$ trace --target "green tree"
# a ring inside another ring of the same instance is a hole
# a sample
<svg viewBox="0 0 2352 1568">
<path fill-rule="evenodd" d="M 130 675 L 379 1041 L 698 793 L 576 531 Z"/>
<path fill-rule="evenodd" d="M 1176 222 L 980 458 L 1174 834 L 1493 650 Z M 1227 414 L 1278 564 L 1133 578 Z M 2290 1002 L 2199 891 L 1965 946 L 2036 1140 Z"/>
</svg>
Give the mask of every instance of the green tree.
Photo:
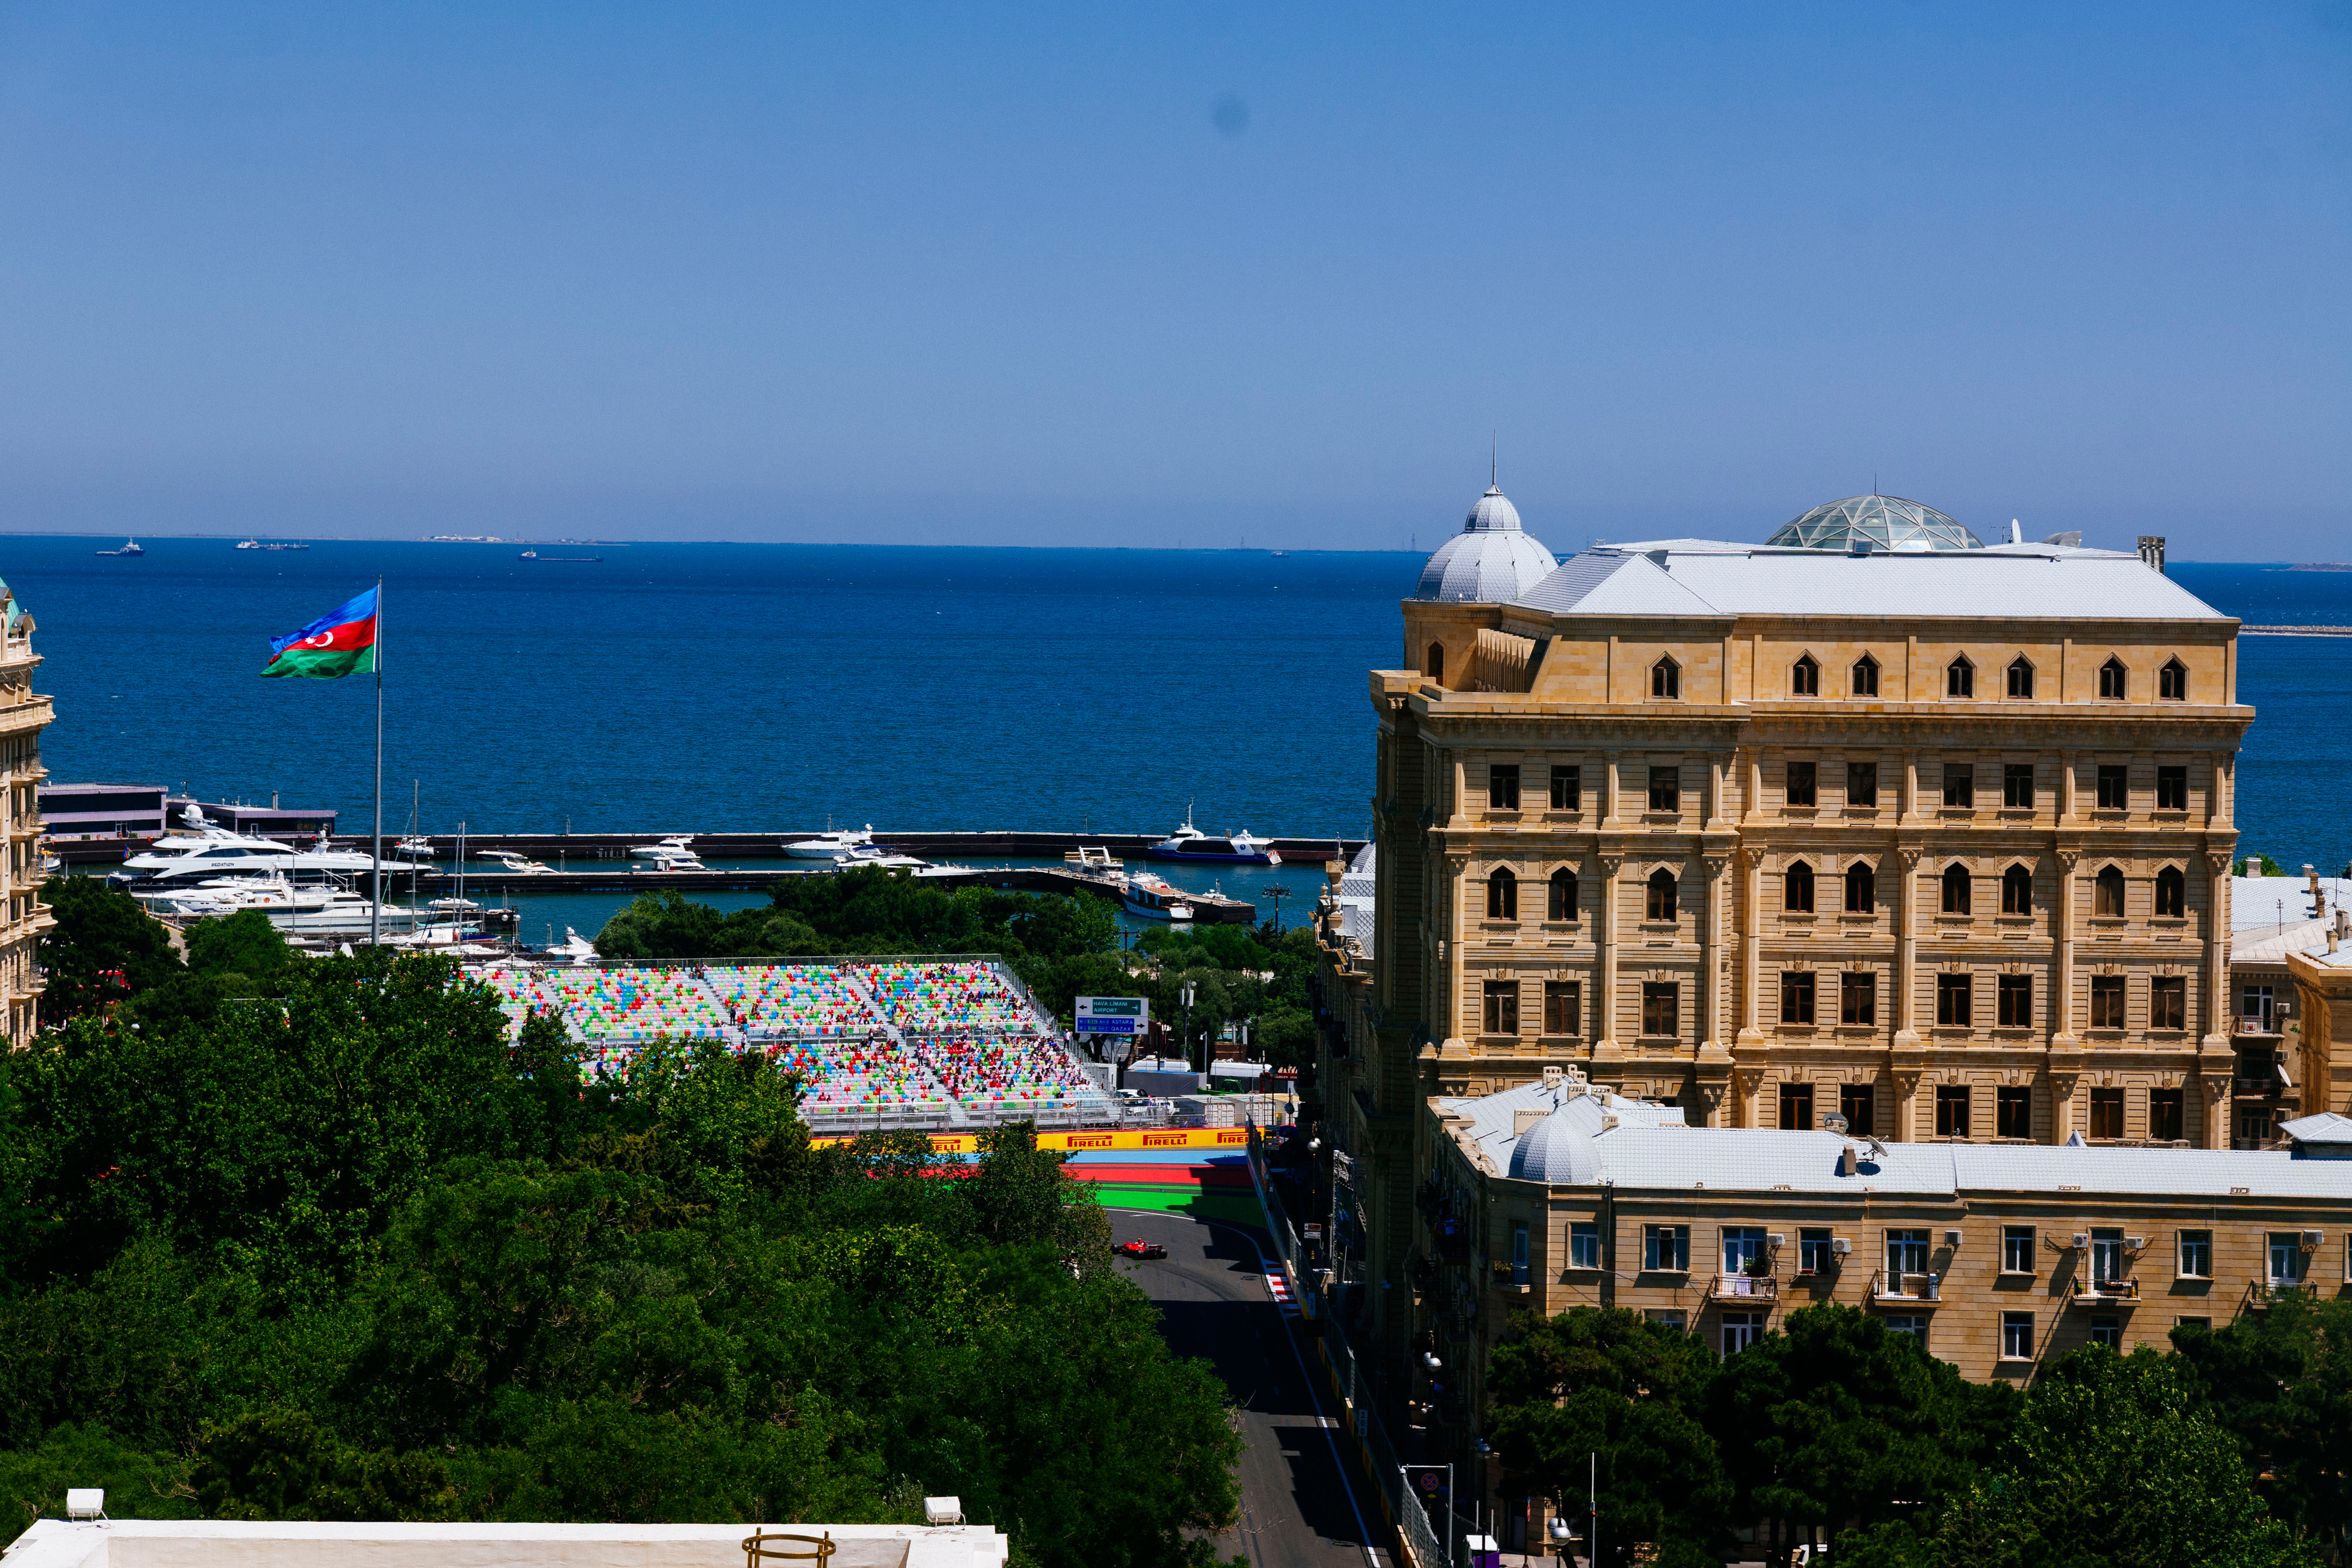
<svg viewBox="0 0 2352 1568">
<path fill-rule="evenodd" d="M 2213 1407 L 2215 1416 L 2237 1441 L 2242 1458 L 2273 1511 L 2310 1538 L 2327 1539 L 2352 1519 L 2352 1300 L 2283 1291 L 2263 1312 L 2244 1314 L 2220 1330 L 2176 1329 L 2172 1336 L 2186 1368 Z"/>
<path fill-rule="evenodd" d="M 607 959 L 648 962 L 736 957 L 782 957 L 824 951 L 823 943 L 805 923 L 783 910 L 756 908 L 723 914 L 713 906 L 690 902 L 674 889 L 644 894 L 612 916 L 594 939 L 599 956 Z"/>
<path fill-rule="evenodd" d="M 40 938 L 37 953 L 47 980 L 40 1003 L 41 1019 L 51 1024 L 81 1015 L 164 983 L 184 969 L 165 928 L 147 915 L 133 898 L 96 878 L 74 876 L 47 883 L 39 894 L 56 922 Z"/>
<path fill-rule="evenodd" d="M 2014 1396 L 2007 1386 L 1969 1385 L 1951 1365 L 1927 1355 L 1915 1336 L 1889 1333 L 1880 1320 L 1859 1309 L 1832 1303 L 1801 1308 L 1787 1315 L 1784 1328 L 1724 1362 L 1705 1390 L 1706 1423 L 1726 1461 L 1740 1516 L 1773 1521 L 1773 1561 L 1783 1563 L 1799 1537 L 1826 1531 L 1832 1561 L 1840 1560 L 1836 1534 L 1843 1527 L 1911 1517 L 1923 1500 L 1955 1491 L 2013 1412 Z"/>
<path fill-rule="evenodd" d="M 2044 1367 L 2002 1444 L 1997 1460 L 1943 1507 L 1932 1536 L 1914 1545 L 1890 1531 L 1858 1542 L 1852 1557 L 1864 1568 L 1898 1561 L 1943 1568 L 2299 1568 L 2317 1563 L 2252 1492 L 2231 1437 L 2216 1423 L 2175 1358 L 2144 1349 L 2126 1358 L 2095 1347 Z"/>
<path fill-rule="evenodd" d="M 247 909 L 223 919 L 198 919 L 188 927 L 185 937 L 188 968 L 201 975 L 236 975 L 253 986 L 266 986 L 288 965 L 300 961 L 263 910 Z"/>
<path fill-rule="evenodd" d="M 1487 1431 L 1511 1480 L 1550 1498 L 1568 1514 L 1584 1512 L 1589 1456 L 1597 1456 L 1601 1536 L 1605 1562 L 1622 1566 L 1633 1563 L 1635 1542 L 1652 1542 L 1663 1565 L 1712 1563 L 1733 1496 L 1717 1445 L 1697 1417 L 1713 1361 L 1697 1340 L 1628 1310 L 1579 1308 L 1547 1320 L 1526 1314 L 1514 1321 L 1514 1337 L 1492 1354 Z"/>
</svg>

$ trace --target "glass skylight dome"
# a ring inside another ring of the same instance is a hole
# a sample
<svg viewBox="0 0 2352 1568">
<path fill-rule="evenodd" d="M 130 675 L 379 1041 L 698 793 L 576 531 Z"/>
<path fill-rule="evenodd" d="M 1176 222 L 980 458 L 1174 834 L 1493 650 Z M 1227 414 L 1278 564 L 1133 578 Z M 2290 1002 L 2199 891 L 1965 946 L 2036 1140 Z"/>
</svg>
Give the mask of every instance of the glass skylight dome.
<svg viewBox="0 0 2352 1568">
<path fill-rule="evenodd" d="M 1768 546 L 1783 546 L 1850 552 L 1860 542 L 1874 551 L 1904 553 L 1984 549 L 1983 541 L 1952 517 L 1921 503 L 1898 497 L 1874 495 L 1850 497 L 1817 506 L 1782 527 L 1766 541 Z"/>
</svg>

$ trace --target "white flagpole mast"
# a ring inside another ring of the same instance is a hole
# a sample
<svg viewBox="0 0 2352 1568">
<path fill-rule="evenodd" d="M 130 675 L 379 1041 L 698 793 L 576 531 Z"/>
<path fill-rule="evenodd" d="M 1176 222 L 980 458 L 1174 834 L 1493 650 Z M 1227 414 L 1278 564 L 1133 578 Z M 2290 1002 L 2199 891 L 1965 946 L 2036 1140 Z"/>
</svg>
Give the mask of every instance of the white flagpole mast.
<svg viewBox="0 0 2352 1568">
<path fill-rule="evenodd" d="M 371 946 L 380 946 L 383 891 L 382 848 L 383 817 L 383 688 L 382 652 L 383 638 L 383 580 L 379 576 L 376 612 L 377 630 L 372 653 L 375 677 L 375 789 L 373 849 L 373 892 L 371 919 Z"/>
</svg>

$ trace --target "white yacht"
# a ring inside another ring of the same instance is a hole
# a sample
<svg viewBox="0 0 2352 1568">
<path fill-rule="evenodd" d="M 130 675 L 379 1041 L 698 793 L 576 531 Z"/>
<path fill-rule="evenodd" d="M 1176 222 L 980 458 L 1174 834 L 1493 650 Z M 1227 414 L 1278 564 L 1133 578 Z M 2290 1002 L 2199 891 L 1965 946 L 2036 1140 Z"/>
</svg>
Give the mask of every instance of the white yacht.
<svg viewBox="0 0 2352 1568">
<path fill-rule="evenodd" d="M 690 847 L 693 835 L 673 835 L 650 845 L 633 848 L 630 852 L 631 858 L 650 862 L 634 868 L 641 872 L 700 872 L 708 869 Z"/>
<path fill-rule="evenodd" d="M 782 852 L 790 857 L 822 860 L 837 860 L 841 855 L 872 845 L 872 828 L 869 822 L 861 831 L 834 831 L 808 839 L 787 842 L 782 845 Z"/>
<path fill-rule="evenodd" d="M 881 847 L 866 843 L 831 857 L 836 871 L 871 867 L 888 870 L 904 870 L 919 872 L 930 865 L 928 862 Z"/>
<path fill-rule="evenodd" d="M 435 858 L 436 851 L 432 839 L 420 836 L 410 836 L 399 840 L 394 847 L 397 852 L 415 858 L 429 860 Z"/>
<path fill-rule="evenodd" d="M 295 888 L 283 875 L 272 874 L 216 878 L 188 885 L 173 884 L 133 895 L 152 913 L 181 918 L 223 918 L 247 909 L 260 909 L 271 915 L 324 908 L 330 891 L 322 887 Z"/>
<path fill-rule="evenodd" d="M 123 862 L 123 872 L 110 881 L 192 884 L 226 876 L 272 874 L 289 877 L 364 874 L 373 870 L 371 853 L 334 848 L 323 834 L 310 850 L 272 840 L 238 834 L 211 823 L 193 803 L 184 812 L 182 829 L 160 838 Z M 417 868 L 406 861 L 387 857 L 383 865 L 387 875 Z"/>
<path fill-rule="evenodd" d="M 552 869 L 515 851 L 507 849 L 483 849 L 473 852 L 473 858 L 488 862 L 503 872 L 514 874 L 554 874 Z"/>
</svg>

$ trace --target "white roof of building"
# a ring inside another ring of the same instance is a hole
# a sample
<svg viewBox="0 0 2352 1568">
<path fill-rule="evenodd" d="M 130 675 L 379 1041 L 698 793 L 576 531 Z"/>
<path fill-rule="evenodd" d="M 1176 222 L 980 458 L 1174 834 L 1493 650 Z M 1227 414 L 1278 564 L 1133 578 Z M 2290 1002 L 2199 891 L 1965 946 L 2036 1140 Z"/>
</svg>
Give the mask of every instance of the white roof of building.
<svg viewBox="0 0 2352 1568">
<path fill-rule="evenodd" d="M 1550 613 L 1670 616 L 1751 614 L 1937 618 L 1958 617 L 2229 620 L 2133 554 L 2024 543 L 1977 549 L 1858 554 L 1674 539 L 1649 545 L 1614 545 L 1580 552 L 1510 602 Z"/>
<path fill-rule="evenodd" d="M 2288 931 L 2303 923 L 2321 918 L 2323 912 L 2315 910 L 2306 881 L 2300 875 L 2231 877 L 2231 917 L 2233 933 L 2253 933 L 2257 927 Z M 2326 897 L 2326 915 L 2330 916 L 2352 896 L 2352 879 L 2320 878 L 2320 885 Z"/>
<path fill-rule="evenodd" d="M 1341 877 L 1337 899 L 1342 933 L 1356 941 L 1367 957 L 1374 952 L 1373 937 L 1376 903 L 1375 845 L 1368 841 L 1351 860 Z"/>
<path fill-rule="evenodd" d="M 1415 599 L 1468 602 L 1504 602 L 1516 598 L 1555 569 L 1558 559 L 1538 541 L 1525 532 L 1515 507 L 1492 486 L 1473 506 L 1462 530 L 1431 555 L 1419 577 Z"/>
<path fill-rule="evenodd" d="M 1690 1127 L 1679 1109 L 1610 1095 L 1571 1080 L 1556 1086 L 1532 1083 L 1483 1097 L 1440 1099 L 1442 1110 L 1469 1119 L 1465 1135 L 1500 1175 L 1552 1185 L 1613 1184 L 1622 1189 L 1954 1197 L 1963 1191 L 2080 1191 L 2112 1195 L 2227 1197 L 2242 1186 L 2252 1197 L 2352 1198 L 2352 1161 L 2295 1159 L 2289 1152 L 1971 1143 L 1888 1143 L 1824 1132 Z M 1864 1151 L 1854 1176 L 1840 1176 L 1841 1155 L 1850 1145 Z M 1517 1130 L 1523 1110 L 1547 1113 L 1522 1133 Z"/>
</svg>

